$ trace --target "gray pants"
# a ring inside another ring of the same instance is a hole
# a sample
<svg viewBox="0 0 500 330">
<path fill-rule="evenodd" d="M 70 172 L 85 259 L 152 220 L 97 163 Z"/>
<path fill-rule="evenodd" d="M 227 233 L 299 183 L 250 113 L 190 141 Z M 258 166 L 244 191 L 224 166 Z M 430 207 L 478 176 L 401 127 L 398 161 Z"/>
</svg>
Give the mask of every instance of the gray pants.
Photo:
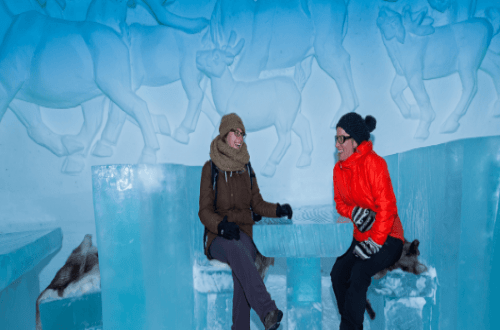
<svg viewBox="0 0 500 330">
<path fill-rule="evenodd" d="M 231 267 L 234 285 L 233 300 L 233 320 L 232 330 L 250 330 L 250 308 L 253 308 L 263 323 L 266 316 L 269 312 L 277 309 L 275 302 L 271 298 L 259 274 L 255 265 L 256 255 L 256 248 L 250 237 L 244 233 L 240 231 L 240 241 L 228 240 L 219 236 L 214 239 L 210 247 L 210 253 L 212 257 L 222 262 L 226 263 Z"/>
</svg>

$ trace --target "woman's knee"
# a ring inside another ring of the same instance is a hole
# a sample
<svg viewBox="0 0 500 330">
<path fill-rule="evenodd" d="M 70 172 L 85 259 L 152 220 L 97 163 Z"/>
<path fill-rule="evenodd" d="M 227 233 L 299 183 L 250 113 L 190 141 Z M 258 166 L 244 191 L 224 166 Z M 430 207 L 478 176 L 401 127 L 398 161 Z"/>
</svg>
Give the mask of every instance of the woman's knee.
<svg viewBox="0 0 500 330">
<path fill-rule="evenodd" d="M 367 290 L 371 283 L 371 278 L 370 274 L 360 267 L 354 267 L 352 271 L 350 279 L 351 285 L 352 288 L 356 290 L 365 289 Z"/>
<path fill-rule="evenodd" d="M 337 260 L 333 266 L 331 271 L 330 274 L 331 281 L 333 286 L 334 286 L 346 281 L 347 277 L 346 278 L 346 273 L 347 269 Z"/>
</svg>

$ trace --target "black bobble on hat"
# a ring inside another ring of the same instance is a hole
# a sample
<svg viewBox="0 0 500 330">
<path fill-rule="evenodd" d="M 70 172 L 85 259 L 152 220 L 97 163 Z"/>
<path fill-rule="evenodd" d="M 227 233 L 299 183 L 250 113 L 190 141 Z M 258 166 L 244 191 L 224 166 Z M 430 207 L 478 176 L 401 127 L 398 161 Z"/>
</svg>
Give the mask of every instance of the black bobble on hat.
<svg viewBox="0 0 500 330">
<path fill-rule="evenodd" d="M 342 116 L 336 126 L 336 128 L 340 127 L 356 141 L 358 145 L 364 141 L 368 141 L 370 137 L 370 133 L 376 128 L 376 119 L 372 116 L 368 114 L 364 120 L 359 114 L 354 112 L 350 112 Z"/>
<path fill-rule="evenodd" d="M 373 116 L 369 115 L 367 115 L 364 120 L 368 130 L 370 133 L 373 132 L 376 127 L 376 120 Z"/>
</svg>

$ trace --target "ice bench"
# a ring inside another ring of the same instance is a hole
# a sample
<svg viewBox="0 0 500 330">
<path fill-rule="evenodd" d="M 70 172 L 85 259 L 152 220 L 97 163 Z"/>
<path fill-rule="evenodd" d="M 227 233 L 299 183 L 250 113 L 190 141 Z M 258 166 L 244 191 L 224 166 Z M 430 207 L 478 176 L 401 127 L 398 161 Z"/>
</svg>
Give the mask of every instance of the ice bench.
<svg viewBox="0 0 500 330">
<path fill-rule="evenodd" d="M 432 312 L 436 303 L 436 295 L 438 282 L 435 268 L 429 267 L 428 271 L 419 275 L 404 272 L 400 269 L 388 272 L 386 276 L 378 280 L 373 280 L 368 293 L 368 297 L 376 314 L 375 320 L 370 323 L 371 330 L 388 330 L 392 329 L 411 330 L 428 330 L 432 329 Z"/>
<path fill-rule="evenodd" d="M 287 261 L 287 274 L 286 279 L 287 293 L 286 306 L 281 306 L 286 312 L 285 319 L 289 329 L 321 329 L 322 319 L 322 308 L 320 258 L 325 257 L 334 257 L 342 254 L 348 247 L 352 239 L 352 224 L 336 223 L 337 216 L 331 204 L 324 206 L 313 206 L 295 209 L 293 220 L 265 218 L 254 226 L 253 235 L 256 246 L 263 255 L 270 257 L 285 257 Z M 231 269 L 225 264 L 214 262 L 208 263 L 202 255 L 197 263 L 201 266 L 195 266 L 194 279 L 195 299 L 197 307 L 197 322 L 196 329 L 225 329 L 231 327 L 232 293 L 232 280 Z M 202 248 L 197 243 L 198 251 Z"/>
<path fill-rule="evenodd" d="M 43 268 L 62 247 L 62 233 L 60 228 L 49 230 L 28 231 L 0 234 L 0 328 L 12 330 L 31 330 L 35 328 L 36 301 L 40 292 L 39 279 L 40 272 Z"/>
<path fill-rule="evenodd" d="M 39 305 L 40 319 L 43 330 L 95 330 L 102 329 L 102 309 L 101 294 L 99 276 L 87 276 L 75 283 L 73 283 L 65 290 L 64 297 L 59 297 L 56 293 L 41 300 Z"/>
</svg>

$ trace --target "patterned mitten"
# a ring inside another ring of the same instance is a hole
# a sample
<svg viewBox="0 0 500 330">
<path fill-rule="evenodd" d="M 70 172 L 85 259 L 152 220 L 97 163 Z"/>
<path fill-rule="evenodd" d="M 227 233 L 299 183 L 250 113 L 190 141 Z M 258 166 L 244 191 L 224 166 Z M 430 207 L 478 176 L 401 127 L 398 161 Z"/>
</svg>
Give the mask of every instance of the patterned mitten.
<svg viewBox="0 0 500 330">
<path fill-rule="evenodd" d="M 353 222 L 360 232 L 364 232 L 370 229 L 372 226 L 375 220 L 376 213 L 370 209 L 366 209 L 355 206 L 352 212 L 352 220 Z"/>
<path fill-rule="evenodd" d="M 364 260 L 366 260 L 379 251 L 382 246 L 376 243 L 370 238 L 368 238 L 368 240 L 360 242 L 356 245 L 353 251 L 353 254 L 358 257 Z"/>
</svg>

